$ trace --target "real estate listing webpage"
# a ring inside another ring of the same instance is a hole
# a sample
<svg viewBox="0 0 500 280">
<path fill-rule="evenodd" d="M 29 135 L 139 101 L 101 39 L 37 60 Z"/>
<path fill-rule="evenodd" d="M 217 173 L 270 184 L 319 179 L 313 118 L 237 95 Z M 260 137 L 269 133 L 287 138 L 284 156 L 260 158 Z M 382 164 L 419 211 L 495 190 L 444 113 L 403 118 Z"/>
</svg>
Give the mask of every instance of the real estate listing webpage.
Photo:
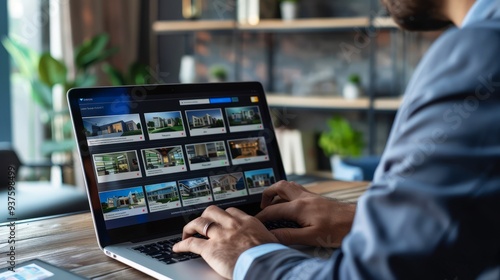
<svg viewBox="0 0 500 280">
<path fill-rule="evenodd" d="M 79 104 L 82 116 L 83 125 L 98 187 L 100 202 L 106 225 L 109 229 L 179 216 L 202 210 L 211 204 L 227 207 L 260 201 L 262 191 L 277 181 L 278 163 L 274 160 L 278 151 L 270 147 L 271 123 L 262 120 L 262 110 L 266 110 L 258 96 L 227 96 L 195 99 L 172 98 L 168 100 L 145 100 L 132 104 L 96 98 L 81 99 Z"/>
</svg>

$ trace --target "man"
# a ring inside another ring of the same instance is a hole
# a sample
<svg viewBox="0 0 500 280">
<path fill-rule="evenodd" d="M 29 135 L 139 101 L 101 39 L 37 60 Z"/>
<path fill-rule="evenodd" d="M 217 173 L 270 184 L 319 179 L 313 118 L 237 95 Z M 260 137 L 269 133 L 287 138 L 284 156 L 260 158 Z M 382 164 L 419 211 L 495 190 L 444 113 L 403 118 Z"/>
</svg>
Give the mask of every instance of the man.
<svg viewBox="0 0 500 280">
<path fill-rule="evenodd" d="M 430 30 L 443 27 L 451 22 L 457 26 L 443 34 L 433 45 L 421 62 L 408 86 L 404 99 L 371 187 L 360 199 L 357 206 L 323 198 L 313 194 L 293 182 L 278 182 L 263 193 L 262 211 L 255 219 L 234 208 L 223 210 L 210 206 L 201 217 L 185 226 L 183 240 L 174 247 L 174 251 L 191 251 L 199 254 L 219 273 L 226 278 L 246 279 L 500 279 L 500 22 L 500 0 L 383 0 L 398 24 L 409 30 Z M 332 245 L 342 246 L 327 260 L 316 259 L 280 244 Z M 303 228 L 267 231 L 260 221 L 285 219 L 297 221 Z M 209 240 L 193 238 L 194 233 L 205 233 Z"/>
</svg>

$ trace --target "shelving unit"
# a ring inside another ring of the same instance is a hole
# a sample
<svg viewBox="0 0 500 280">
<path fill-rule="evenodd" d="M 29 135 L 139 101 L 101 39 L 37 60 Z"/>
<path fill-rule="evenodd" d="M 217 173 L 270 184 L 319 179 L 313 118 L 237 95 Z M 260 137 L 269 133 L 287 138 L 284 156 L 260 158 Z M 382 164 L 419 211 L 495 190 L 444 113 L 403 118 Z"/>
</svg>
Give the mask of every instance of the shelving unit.
<svg viewBox="0 0 500 280">
<path fill-rule="evenodd" d="M 284 21 L 280 19 L 262 20 L 256 25 L 244 24 L 240 24 L 236 27 L 240 30 L 249 31 L 264 31 L 268 32 L 295 31 L 311 31 L 326 30 L 347 28 L 364 27 L 369 25 L 370 19 L 367 17 L 354 17 L 352 18 L 322 18 L 300 19 L 289 21 Z"/>
<path fill-rule="evenodd" d="M 351 100 L 340 97 L 307 96 L 292 96 L 284 94 L 273 93 L 269 93 L 266 98 L 270 107 L 283 107 L 307 109 L 320 109 L 343 110 L 370 110 L 370 98 L 364 97 Z M 379 98 L 375 99 L 373 107 L 375 110 L 386 111 L 397 111 L 402 100 L 398 97 L 396 98 Z"/>
<path fill-rule="evenodd" d="M 256 24 L 240 24 L 236 19 L 214 20 L 172 20 L 152 21 L 153 36 L 168 34 L 188 34 L 200 31 L 226 32 L 237 41 L 244 32 L 253 32 L 266 33 L 267 57 L 269 87 L 268 102 L 271 107 L 286 107 L 298 109 L 343 110 L 354 110 L 366 112 L 367 120 L 369 124 L 370 154 L 374 151 L 373 141 L 376 137 L 375 121 L 377 112 L 384 112 L 395 113 L 399 108 L 401 101 L 401 97 L 375 97 L 373 90 L 368 86 L 365 97 L 354 100 L 348 100 L 341 97 L 307 96 L 293 96 L 283 93 L 273 93 L 273 68 L 274 34 L 281 33 L 302 32 L 321 32 L 330 31 L 341 32 L 345 31 L 366 32 L 374 28 L 379 29 L 387 29 L 396 32 L 397 25 L 390 17 L 381 17 L 359 16 L 357 17 L 320 18 L 297 19 L 292 21 L 286 21 L 279 19 L 262 19 Z M 376 44 L 373 39 L 370 43 L 370 56 L 369 61 L 370 69 L 369 85 L 373 84 L 375 77 L 374 66 L 376 62 L 375 53 L 377 49 Z M 242 48 L 236 44 L 235 51 L 235 70 L 236 80 L 239 79 L 240 72 L 238 64 L 243 52 Z M 374 11 L 377 7 L 376 0 L 367 0 Z"/>
<path fill-rule="evenodd" d="M 184 20 L 180 21 L 155 21 L 152 25 L 152 31 L 159 35 L 161 34 L 176 33 L 188 32 L 205 31 L 228 30 L 234 30 L 236 27 L 236 22 L 233 20 L 203 20 L 191 21 Z"/>
<path fill-rule="evenodd" d="M 153 22 L 152 27 L 153 32 L 158 35 L 172 33 L 194 32 L 201 31 L 219 31 L 223 30 L 230 31 L 234 30 L 245 31 L 285 32 L 288 31 L 315 31 L 339 29 L 362 28 L 370 27 L 370 17 L 353 17 L 351 18 L 321 18 L 299 19 L 291 21 L 284 21 L 280 19 L 266 19 L 260 20 L 258 24 L 240 24 L 233 20 L 200 20 L 190 21 L 186 20 L 174 21 L 157 21 Z M 373 26 L 377 28 L 397 28 L 396 24 L 391 18 L 383 17 L 378 17 L 373 19 Z"/>
</svg>

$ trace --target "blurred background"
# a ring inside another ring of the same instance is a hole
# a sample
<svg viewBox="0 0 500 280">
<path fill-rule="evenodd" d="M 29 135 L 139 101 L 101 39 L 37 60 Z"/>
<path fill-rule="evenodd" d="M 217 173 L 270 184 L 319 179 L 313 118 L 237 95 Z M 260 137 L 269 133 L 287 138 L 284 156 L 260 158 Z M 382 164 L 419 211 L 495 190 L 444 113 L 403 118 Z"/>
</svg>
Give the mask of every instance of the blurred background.
<svg viewBox="0 0 500 280">
<path fill-rule="evenodd" d="M 22 178 L 47 181 L 83 188 L 65 97 L 67 90 L 72 87 L 156 83 L 183 83 L 257 80 L 264 84 L 278 133 L 287 173 L 331 177 L 331 155 L 340 154 L 344 163 L 354 158 L 367 158 L 369 165 L 375 165 L 382 152 L 405 87 L 420 58 L 440 33 L 410 33 L 399 30 L 376 0 L 266 0 L 105 0 L 5 0 L 0 2 L 0 97 L 0 141 L 14 150 L 22 163 L 45 165 L 51 168 L 22 170 Z M 358 179 L 370 180 L 373 173 L 366 175 Z M 340 143 L 331 144 L 339 137 L 344 137 Z"/>
</svg>

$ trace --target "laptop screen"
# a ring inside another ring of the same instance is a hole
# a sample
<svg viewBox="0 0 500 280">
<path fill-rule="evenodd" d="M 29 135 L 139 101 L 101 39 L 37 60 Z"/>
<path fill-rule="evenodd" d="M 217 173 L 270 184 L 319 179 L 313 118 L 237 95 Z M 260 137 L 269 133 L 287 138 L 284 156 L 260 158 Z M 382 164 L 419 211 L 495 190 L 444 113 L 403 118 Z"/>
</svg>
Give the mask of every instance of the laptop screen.
<svg viewBox="0 0 500 280">
<path fill-rule="evenodd" d="M 68 98 L 95 221 L 98 228 L 107 232 L 109 240 L 124 237 L 124 232 L 135 232 L 134 236 L 149 235 L 153 232 L 179 230 L 190 220 L 200 215 L 207 206 L 214 204 L 223 208 L 238 207 L 254 215 L 258 210 L 263 190 L 285 177 L 268 107 L 260 83 L 225 83 L 219 84 L 164 85 L 76 89 L 70 90 Z"/>
</svg>

